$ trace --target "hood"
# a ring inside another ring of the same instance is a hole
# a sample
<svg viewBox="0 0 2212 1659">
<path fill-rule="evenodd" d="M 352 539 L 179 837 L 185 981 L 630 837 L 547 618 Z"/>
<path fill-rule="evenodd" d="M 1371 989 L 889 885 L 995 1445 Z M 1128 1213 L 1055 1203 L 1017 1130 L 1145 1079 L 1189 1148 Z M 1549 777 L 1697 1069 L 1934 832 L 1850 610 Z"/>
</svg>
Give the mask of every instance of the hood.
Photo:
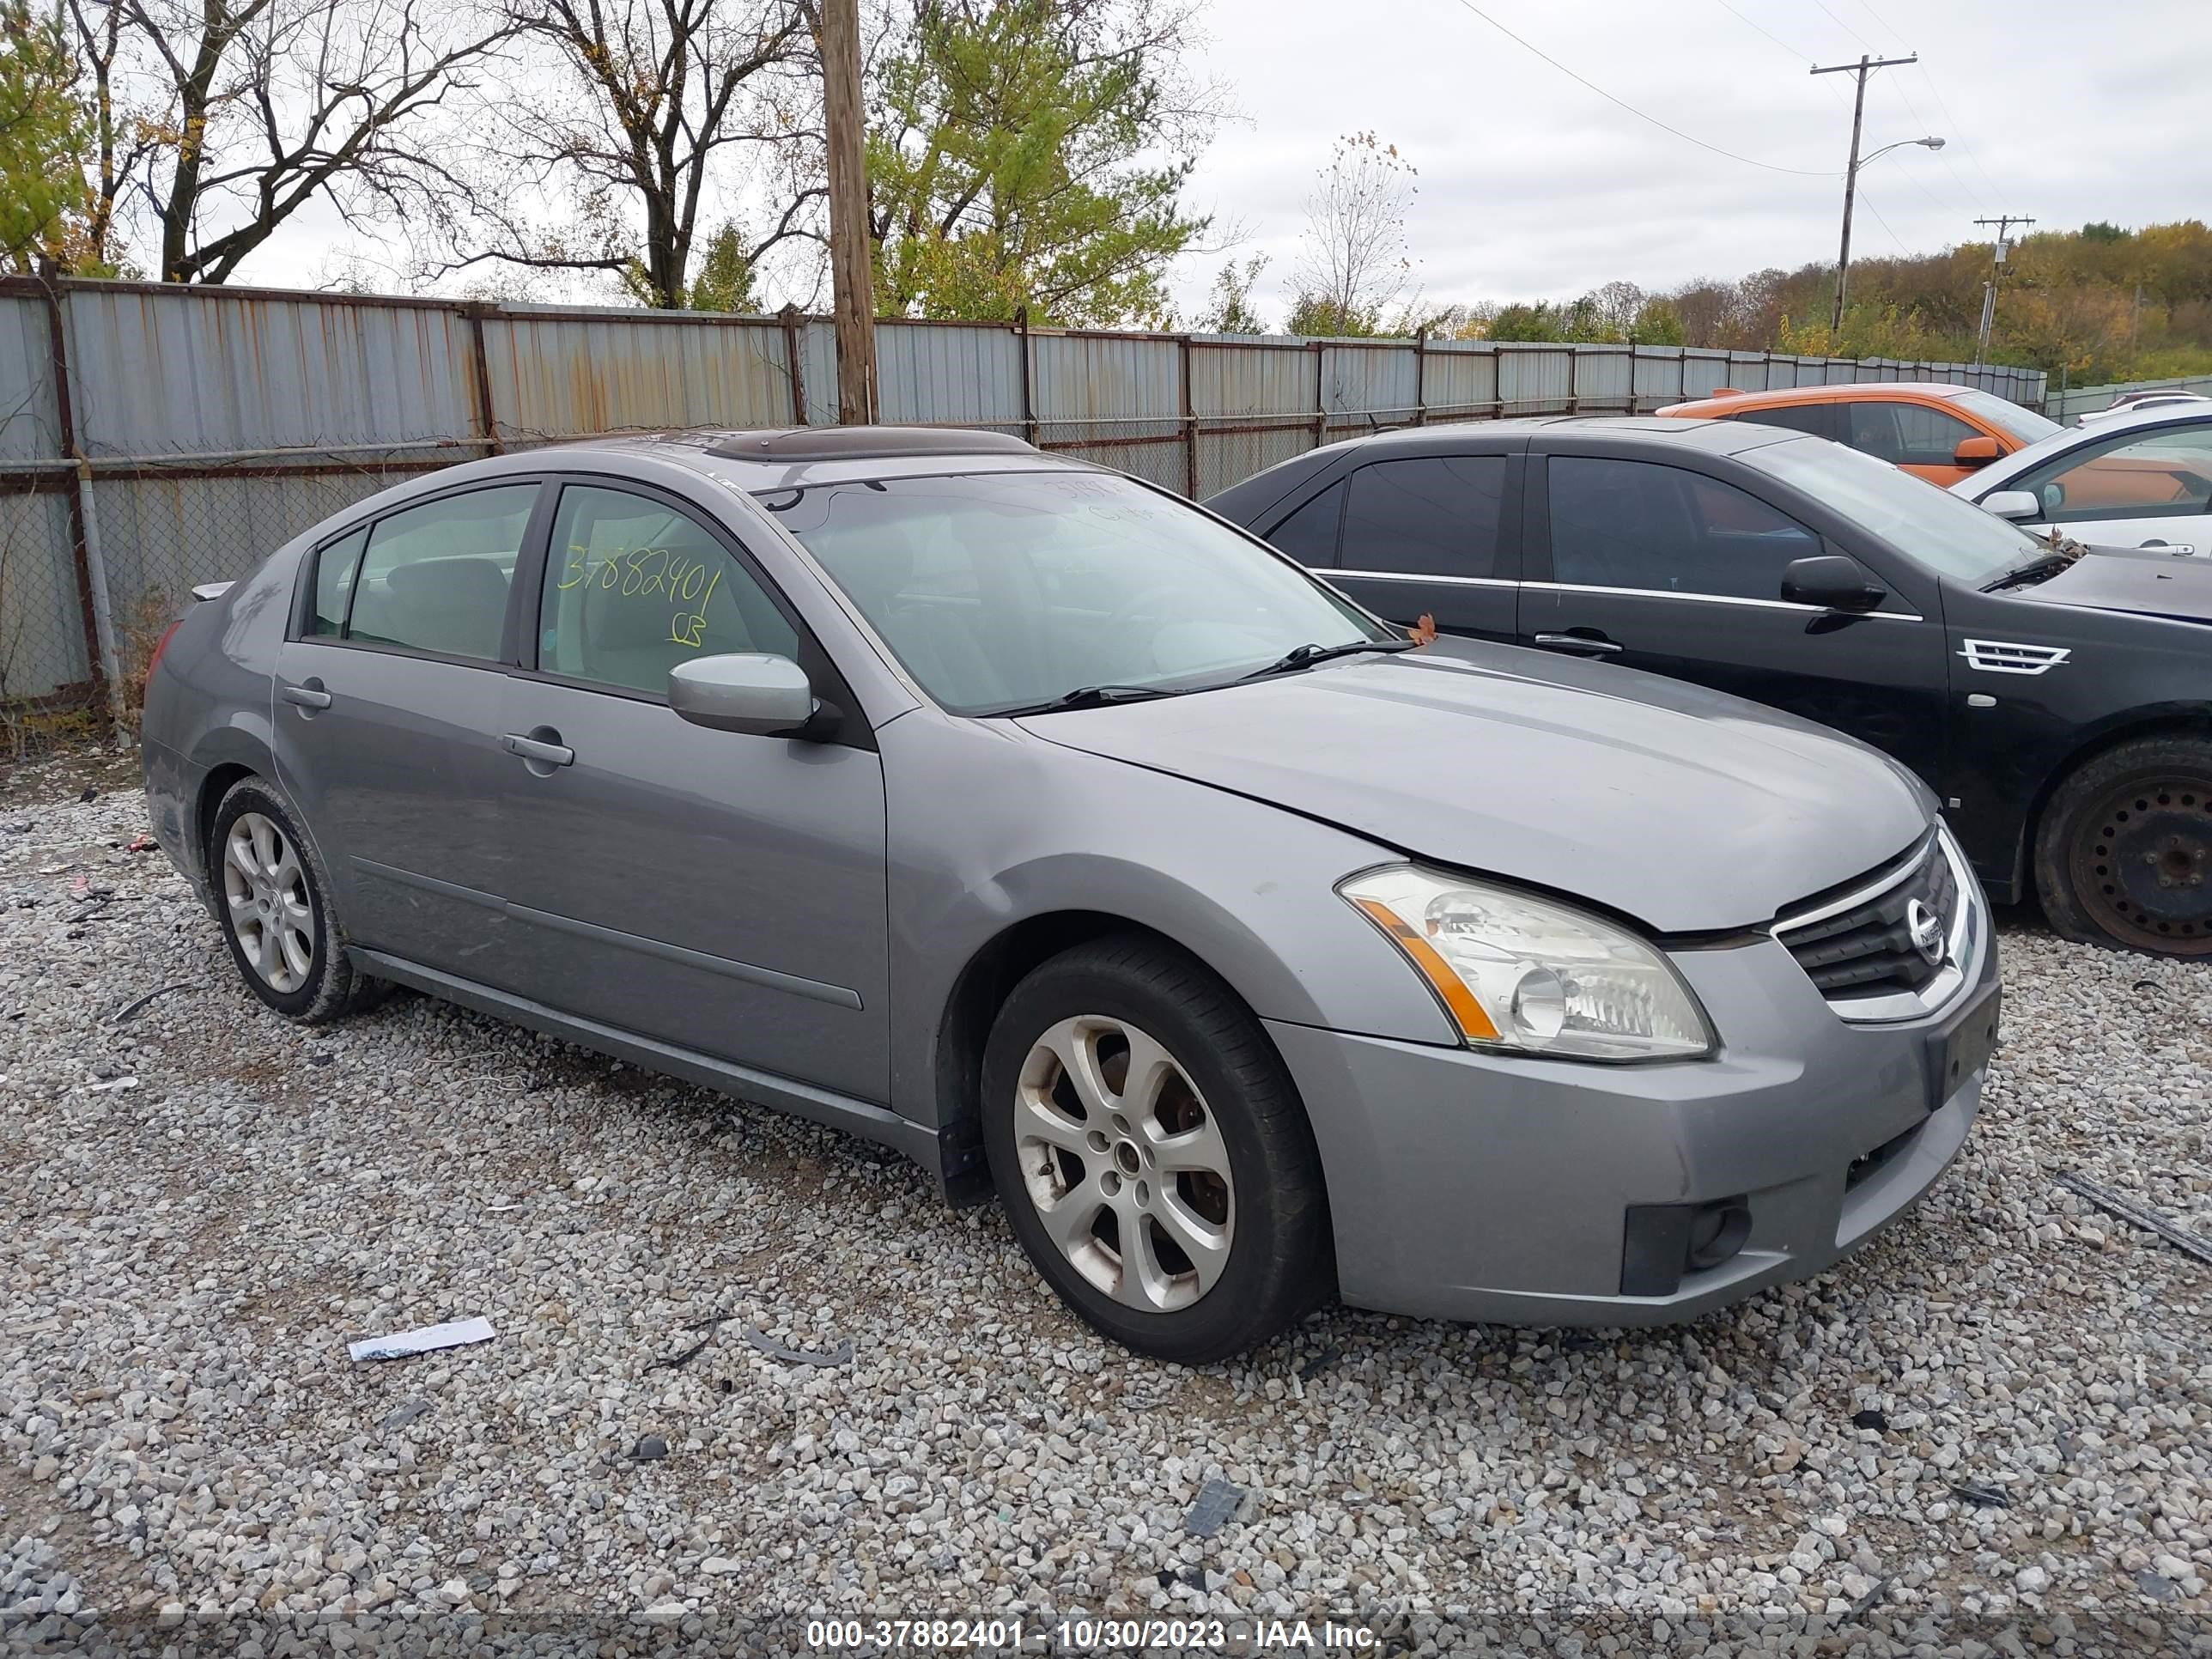
<svg viewBox="0 0 2212 1659">
<path fill-rule="evenodd" d="M 2015 591 L 2005 597 L 2197 622 L 2212 622 L 2212 557 L 2203 554 L 2179 556 L 2148 550 L 2087 552 L 2063 572 L 2029 588 Z"/>
<path fill-rule="evenodd" d="M 1165 699 L 1024 718 L 1024 728 L 1054 743 L 1223 788 L 1324 820 L 1423 860 L 1545 888 L 1609 907 L 1665 933 L 1762 924 L 1808 896 L 1859 877 L 1911 847 L 1929 829 L 1932 797 L 1885 756 L 1806 722 L 1700 688 L 1607 665 L 1581 663 L 1515 648 L 1447 641 L 1419 653 L 1346 659 L 1273 679 Z"/>
</svg>

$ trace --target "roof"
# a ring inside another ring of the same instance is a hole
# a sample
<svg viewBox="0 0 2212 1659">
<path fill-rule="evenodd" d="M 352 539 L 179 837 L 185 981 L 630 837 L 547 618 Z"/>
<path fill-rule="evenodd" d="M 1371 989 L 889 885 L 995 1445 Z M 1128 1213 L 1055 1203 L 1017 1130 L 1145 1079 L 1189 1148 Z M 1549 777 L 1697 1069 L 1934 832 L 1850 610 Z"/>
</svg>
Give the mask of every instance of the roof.
<svg viewBox="0 0 2212 1659">
<path fill-rule="evenodd" d="M 1689 419 L 1621 416 L 1576 416 L 1562 415 L 1469 422 L 1448 422 L 1419 427 L 1390 429 L 1340 441 L 1296 459 L 1337 454 L 1352 448 L 1381 447 L 1404 453 L 1461 448 L 1472 441 L 1525 438 L 1541 429 L 1595 435 L 1618 434 L 1729 453 L 1778 441 L 1773 430 L 1717 419 Z"/>
<path fill-rule="evenodd" d="M 1091 464 L 1045 453 L 1017 437 L 996 430 L 942 427 L 878 425 L 871 426 L 742 429 L 691 428 L 580 439 L 558 447 L 566 450 L 643 455 L 682 465 L 744 492 L 881 478 L 981 471 L 1056 470 L 1097 471 Z"/>
<path fill-rule="evenodd" d="M 1899 401 L 1921 403 L 1954 398 L 1972 392 L 1975 388 L 1952 383 L 1905 381 L 1881 381 L 1829 384 L 1752 391 L 1723 390 L 1706 398 L 1669 405 L 1658 412 L 1668 418 L 1723 410 L 1732 413 L 1748 408 L 1789 405 L 1807 401 Z"/>
</svg>

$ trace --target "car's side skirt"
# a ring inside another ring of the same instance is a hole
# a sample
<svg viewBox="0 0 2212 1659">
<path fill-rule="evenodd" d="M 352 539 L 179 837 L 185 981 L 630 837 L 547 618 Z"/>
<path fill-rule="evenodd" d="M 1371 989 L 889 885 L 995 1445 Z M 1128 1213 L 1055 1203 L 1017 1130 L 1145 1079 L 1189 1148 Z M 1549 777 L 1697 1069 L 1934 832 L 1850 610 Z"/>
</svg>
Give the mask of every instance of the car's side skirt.
<svg viewBox="0 0 2212 1659">
<path fill-rule="evenodd" d="M 861 1137 L 898 1152 L 936 1176 L 940 1170 L 937 1132 L 883 1107 L 807 1084 L 744 1067 L 702 1053 L 568 1014 L 527 999 L 380 951 L 349 945 L 347 953 L 357 969 L 578 1044 L 635 1065 Z"/>
</svg>

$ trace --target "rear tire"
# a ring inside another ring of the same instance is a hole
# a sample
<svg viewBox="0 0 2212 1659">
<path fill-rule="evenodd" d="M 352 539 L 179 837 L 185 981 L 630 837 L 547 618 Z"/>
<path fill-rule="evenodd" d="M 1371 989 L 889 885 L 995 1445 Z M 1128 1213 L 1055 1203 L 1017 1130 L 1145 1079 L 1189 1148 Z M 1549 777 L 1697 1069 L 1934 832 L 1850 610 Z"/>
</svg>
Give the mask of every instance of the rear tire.
<svg viewBox="0 0 2212 1659">
<path fill-rule="evenodd" d="M 1102 1334 L 1152 1357 L 1194 1366 L 1228 1358 L 1266 1341 L 1334 1292 L 1328 1218 L 1318 1150 L 1291 1080 L 1258 1022 L 1218 977 L 1188 957 L 1139 935 L 1093 940 L 1042 963 L 1016 985 L 996 1019 L 983 1057 L 983 1136 L 992 1176 L 1016 1235 L 1038 1270 L 1066 1304 Z"/>
<path fill-rule="evenodd" d="M 2187 958 L 2212 957 L 2212 740 L 2187 735 L 2135 738 L 2092 757 L 2063 782 L 2044 811 L 2034 848 L 2034 878 L 2045 913 L 2057 930 L 2069 939 Z"/>
<path fill-rule="evenodd" d="M 206 853 L 211 893 L 226 942 L 246 986 L 272 1010 L 301 1024 L 323 1024 L 380 1002 L 392 988 L 352 969 L 330 907 L 328 878 L 310 842 L 301 834 L 287 800 L 264 780 L 248 776 L 222 795 L 210 827 Z"/>
</svg>

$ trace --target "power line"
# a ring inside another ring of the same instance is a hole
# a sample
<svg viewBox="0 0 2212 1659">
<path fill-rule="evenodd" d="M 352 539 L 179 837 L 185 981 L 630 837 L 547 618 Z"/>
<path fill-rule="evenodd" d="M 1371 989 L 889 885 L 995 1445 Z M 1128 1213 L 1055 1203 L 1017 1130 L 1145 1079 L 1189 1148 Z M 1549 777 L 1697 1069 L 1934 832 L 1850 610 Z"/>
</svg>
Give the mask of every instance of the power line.
<svg viewBox="0 0 2212 1659">
<path fill-rule="evenodd" d="M 1814 60 L 1808 55 L 1799 52 L 1761 25 L 1738 10 L 1726 0 L 1715 0 L 1723 9 L 1781 48 L 1793 58 L 1808 64 Z"/>
<path fill-rule="evenodd" d="M 1930 72 L 1923 64 L 1921 70 L 1953 133 L 1961 132 L 1961 129 L 1949 108 Z M 1994 197 L 2002 194 L 1980 162 L 1978 155 L 1961 137 L 1956 141 Z"/>
<path fill-rule="evenodd" d="M 1870 52 L 1875 50 L 1872 44 L 1853 29 L 1821 0 L 1815 0 L 1815 3 L 1820 10 L 1855 40 Z"/>
<path fill-rule="evenodd" d="M 1702 140 L 1630 104 L 1592 82 L 1508 28 L 1469 0 L 1458 0 L 1458 3 L 1501 33 L 1592 92 L 1644 121 L 1699 148 L 1738 162 L 1766 170 L 1796 176 L 1832 178 L 1839 175 L 1831 171 L 1799 169 L 1758 161 Z"/>
</svg>

